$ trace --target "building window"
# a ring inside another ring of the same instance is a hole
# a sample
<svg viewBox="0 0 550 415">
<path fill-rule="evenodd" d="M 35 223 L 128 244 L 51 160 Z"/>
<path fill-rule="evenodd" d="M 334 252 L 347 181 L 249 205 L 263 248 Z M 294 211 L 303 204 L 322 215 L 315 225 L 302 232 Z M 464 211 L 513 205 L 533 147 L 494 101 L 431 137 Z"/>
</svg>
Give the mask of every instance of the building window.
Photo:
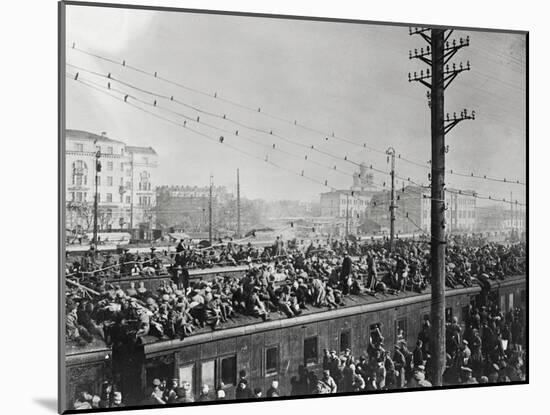
<svg viewBox="0 0 550 415">
<path fill-rule="evenodd" d="M 82 202 L 82 192 L 76 192 L 76 198 L 77 202 Z"/>
<path fill-rule="evenodd" d="M 106 155 L 107 154 L 113 154 L 113 148 L 112 146 L 108 146 L 107 149 Z"/>
<path fill-rule="evenodd" d="M 124 170 L 124 163 L 121 162 L 120 165 L 120 171 L 123 172 Z"/>
<path fill-rule="evenodd" d="M 97 203 L 100 203 L 101 201 L 101 194 L 99 193 L 97 193 Z"/>
<path fill-rule="evenodd" d="M 101 176 L 97 175 L 99 176 L 95 176 L 97 177 L 97 185 L 100 186 L 101 186 Z"/>
<path fill-rule="evenodd" d="M 87 166 L 84 161 L 80 160 L 76 160 L 72 165 L 72 184 L 78 186 L 87 185 L 87 177 L 88 171 Z"/>
<path fill-rule="evenodd" d="M 81 143 L 75 143 L 75 150 L 78 152 L 83 152 L 84 150 L 84 145 Z"/>
<path fill-rule="evenodd" d="M 151 190 L 150 175 L 150 173 L 146 171 L 143 171 L 140 175 L 139 190 L 143 190 L 146 191 Z"/>
<path fill-rule="evenodd" d="M 143 157 L 143 162 L 144 164 L 148 164 L 149 162 L 149 161 L 148 157 Z"/>
<path fill-rule="evenodd" d="M 129 196 L 126 196 L 126 203 L 129 204 L 131 203 L 131 196 L 127 195 Z"/>
<path fill-rule="evenodd" d="M 112 201 L 112 193 L 107 193 L 106 196 L 106 201 L 107 203 L 111 203 Z"/>
<path fill-rule="evenodd" d="M 314 337 L 306 338 L 304 341 L 304 362 L 307 366 L 307 364 L 313 364 L 318 362 L 318 340 L 317 336 Z"/>
<path fill-rule="evenodd" d="M 351 329 L 342 330 L 340 334 L 340 352 L 344 352 L 347 349 L 351 349 Z"/>
<path fill-rule="evenodd" d="M 184 382 L 188 382 L 191 386 L 191 396 L 193 396 L 194 378 L 194 364 L 189 364 L 191 365 L 187 365 L 179 367 L 179 376 L 180 386 L 184 386 L 183 385 Z"/>
<path fill-rule="evenodd" d="M 112 161 L 108 161 L 107 164 L 107 170 L 112 171 L 113 169 L 113 163 Z"/>
<path fill-rule="evenodd" d="M 236 361 L 236 356 L 230 356 L 232 357 L 222 358 L 221 361 L 221 369 L 220 374 L 221 382 L 225 385 L 235 385 L 236 383 L 237 368 Z"/>
<path fill-rule="evenodd" d="M 109 187 L 113 186 L 113 178 L 112 176 L 108 176 L 107 179 L 107 186 L 111 186 Z"/>
<path fill-rule="evenodd" d="M 266 349 L 265 362 L 265 371 L 266 375 L 272 375 L 278 373 L 279 357 L 279 350 L 277 346 Z"/>
</svg>

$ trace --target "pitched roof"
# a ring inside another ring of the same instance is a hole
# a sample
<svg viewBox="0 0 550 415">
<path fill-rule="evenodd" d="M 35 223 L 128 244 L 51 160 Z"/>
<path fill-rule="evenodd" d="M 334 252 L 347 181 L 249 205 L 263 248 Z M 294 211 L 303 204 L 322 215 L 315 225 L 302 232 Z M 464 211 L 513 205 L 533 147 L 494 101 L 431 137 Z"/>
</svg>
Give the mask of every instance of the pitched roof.
<svg viewBox="0 0 550 415">
<path fill-rule="evenodd" d="M 104 142 L 112 142 L 116 143 L 125 144 L 121 141 L 112 139 L 107 137 L 103 135 L 99 135 L 89 132 L 81 130 L 77 130 L 67 129 L 66 132 L 66 138 L 69 139 L 87 140 L 91 141 Z"/>
</svg>

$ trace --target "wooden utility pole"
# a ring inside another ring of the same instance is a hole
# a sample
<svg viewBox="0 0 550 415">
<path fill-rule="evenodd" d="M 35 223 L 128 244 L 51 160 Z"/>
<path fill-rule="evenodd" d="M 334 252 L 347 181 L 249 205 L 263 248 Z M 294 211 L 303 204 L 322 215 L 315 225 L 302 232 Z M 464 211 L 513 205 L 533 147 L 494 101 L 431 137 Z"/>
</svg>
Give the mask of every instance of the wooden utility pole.
<svg viewBox="0 0 550 415">
<path fill-rule="evenodd" d="M 240 202 L 240 184 L 239 169 L 237 169 L 237 237 L 240 238 L 241 234 L 241 221 Z"/>
<path fill-rule="evenodd" d="M 444 120 L 444 67 L 443 63 L 444 45 L 444 31 L 439 29 L 433 29 L 431 38 L 432 50 L 431 119 L 432 162 L 431 169 L 431 286 L 432 301 L 431 306 L 432 340 L 432 360 L 434 371 L 434 377 L 433 381 L 436 386 L 442 386 L 442 377 L 445 366 L 446 353 L 445 344 L 445 233 L 445 143 Z"/>
<path fill-rule="evenodd" d="M 445 135 L 460 122 L 467 119 L 475 119 L 475 112 L 468 113 L 465 108 L 458 118 L 455 112 L 451 118 L 448 114 L 444 117 L 444 91 L 460 72 L 470 70 L 470 63 L 449 66 L 448 62 L 460 49 L 469 45 L 469 38 L 450 41 L 447 40 L 454 30 L 419 28 L 409 28 L 409 35 L 420 35 L 429 45 L 428 47 L 409 51 L 409 59 L 418 59 L 430 66 L 426 71 L 414 72 L 413 77 L 409 72 L 409 82 L 417 81 L 431 89 L 428 95 L 431 112 L 431 146 L 432 150 L 431 169 L 431 287 L 431 322 L 432 326 L 431 341 L 431 358 L 430 363 L 433 375 L 432 382 L 434 386 L 442 386 L 443 374 L 446 366 L 445 321 L 445 249 L 446 245 L 445 224 L 445 156 L 449 148 L 445 144 Z"/>
<path fill-rule="evenodd" d="M 98 238 L 98 190 L 99 174 L 101 171 L 101 164 L 100 159 L 101 153 L 98 148 L 95 155 L 95 182 L 94 205 L 94 213 L 93 228 L 93 232 L 92 245 L 94 249 L 94 253 L 97 254 Z"/>
<path fill-rule="evenodd" d="M 212 199 L 213 197 L 213 177 L 211 174 L 210 177 L 209 198 L 209 239 L 210 247 L 212 244 L 212 219 L 213 213 L 212 215 L 213 205 Z"/>
<path fill-rule="evenodd" d="M 350 194 L 346 193 L 346 217 L 345 234 L 346 241 L 349 235 L 349 195 Z"/>
<path fill-rule="evenodd" d="M 392 146 L 386 150 L 386 154 L 391 158 L 391 173 L 390 171 L 391 179 L 391 198 L 389 210 L 390 210 L 390 249 L 392 252 L 394 248 L 395 226 L 395 211 L 396 207 L 395 200 L 395 150 Z"/>
</svg>

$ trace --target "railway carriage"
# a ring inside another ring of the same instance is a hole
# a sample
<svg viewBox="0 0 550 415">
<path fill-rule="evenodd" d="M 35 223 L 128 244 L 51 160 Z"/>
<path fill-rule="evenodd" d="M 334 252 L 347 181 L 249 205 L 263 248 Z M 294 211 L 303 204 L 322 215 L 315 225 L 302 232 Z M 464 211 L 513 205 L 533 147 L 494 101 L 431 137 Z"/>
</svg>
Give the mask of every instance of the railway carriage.
<svg viewBox="0 0 550 415">
<path fill-rule="evenodd" d="M 153 378 L 177 379 L 190 381 L 194 394 L 199 394 L 201 384 L 208 384 L 212 390 L 222 385 L 229 400 L 233 397 L 240 369 L 246 371 L 249 384 L 267 390 L 273 380 L 278 380 L 281 394 L 288 396 L 291 392 L 291 378 L 297 376 L 300 365 L 319 373 L 322 367 L 323 349 L 342 351 L 349 347 L 355 356 L 366 355 L 369 336 L 376 326 L 380 326 L 386 348 L 392 349 L 400 330 L 410 348 L 415 344 L 424 316 L 429 315 L 431 299 L 429 290 L 422 293 L 402 293 L 398 295 L 380 295 L 376 298 L 368 295 L 348 296 L 344 307 L 332 310 L 309 309 L 298 317 L 288 318 L 277 316 L 266 322 L 247 316 L 240 316 L 217 331 L 202 330 L 186 339 L 161 341 L 153 337 L 146 337 L 141 345 L 132 351 L 111 349 L 100 345 L 69 349 L 67 353 L 68 388 L 67 397 L 72 401 L 78 391 L 83 390 L 99 395 L 101 383 L 108 379 L 115 379 L 127 403 L 138 404 L 149 395 Z M 497 302 L 502 310 L 518 307 L 526 308 L 526 276 L 514 276 L 501 281 L 491 281 L 486 289 L 476 286 L 466 288 L 448 289 L 446 293 L 446 318 L 449 322 L 455 315 L 462 323 L 469 305 L 480 307 L 489 299 Z"/>
</svg>

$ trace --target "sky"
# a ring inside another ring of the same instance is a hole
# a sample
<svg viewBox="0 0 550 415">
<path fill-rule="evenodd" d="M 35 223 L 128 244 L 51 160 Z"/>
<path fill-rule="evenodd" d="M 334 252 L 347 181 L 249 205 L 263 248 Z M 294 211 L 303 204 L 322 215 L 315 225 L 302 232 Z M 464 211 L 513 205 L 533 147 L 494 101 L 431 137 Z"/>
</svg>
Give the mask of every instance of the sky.
<svg viewBox="0 0 550 415">
<path fill-rule="evenodd" d="M 334 188 L 349 188 L 356 165 L 345 161 L 363 162 L 385 172 L 389 171 L 386 155 L 369 149 L 384 151 L 391 146 L 403 157 L 426 165 L 431 156 L 430 119 L 425 86 L 408 80 L 408 73 L 427 68 L 420 60 L 409 60 L 409 51 L 427 46 L 421 36 L 410 36 L 407 27 L 134 10 L 68 5 L 67 10 L 67 63 L 104 75 L 108 74 L 144 90 L 174 97 L 184 105 L 157 98 L 158 108 L 128 99 L 158 116 L 135 109 L 120 99 L 124 95 L 106 89 L 107 79 L 67 65 L 69 75 L 79 71 L 79 80 L 98 83 L 101 92 L 67 78 L 66 99 L 66 128 L 102 133 L 131 145 L 154 147 L 159 157 L 157 185 L 207 185 L 212 174 L 215 183 L 235 192 L 237 167 L 240 171 L 241 195 L 246 198 L 319 200 L 319 194 Z M 476 119 L 462 122 L 446 135 L 448 171 L 526 181 L 525 39 L 521 34 L 455 31 L 450 39 L 470 36 L 470 46 L 459 50 L 451 62 L 470 62 L 472 70 L 461 73 L 445 91 L 445 110 L 450 113 L 475 109 Z M 526 202 L 525 186 L 447 175 L 447 186 L 502 198 Z M 427 185 L 429 170 L 397 159 L 396 175 Z M 80 49 L 131 65 L 206 94 L 197 93 L 113 63 L 94 58 L 71 48 L 73 43 Z M 113 82 L 114 87 L 151 104 L 155 97 Z M 381 187 L 390 183 L 388 174 L 374 172 L 374 182 Z M 189 106 L 237 120 L 240 124 L 198 113 Z M 222 97 L 250 108 L 260 108 L 260 112 L 229 104 Z M 183 128 L 184 115 L 189 128 Z M 305 147 L 312 147 L 329 155 Z"/>
</svg>

